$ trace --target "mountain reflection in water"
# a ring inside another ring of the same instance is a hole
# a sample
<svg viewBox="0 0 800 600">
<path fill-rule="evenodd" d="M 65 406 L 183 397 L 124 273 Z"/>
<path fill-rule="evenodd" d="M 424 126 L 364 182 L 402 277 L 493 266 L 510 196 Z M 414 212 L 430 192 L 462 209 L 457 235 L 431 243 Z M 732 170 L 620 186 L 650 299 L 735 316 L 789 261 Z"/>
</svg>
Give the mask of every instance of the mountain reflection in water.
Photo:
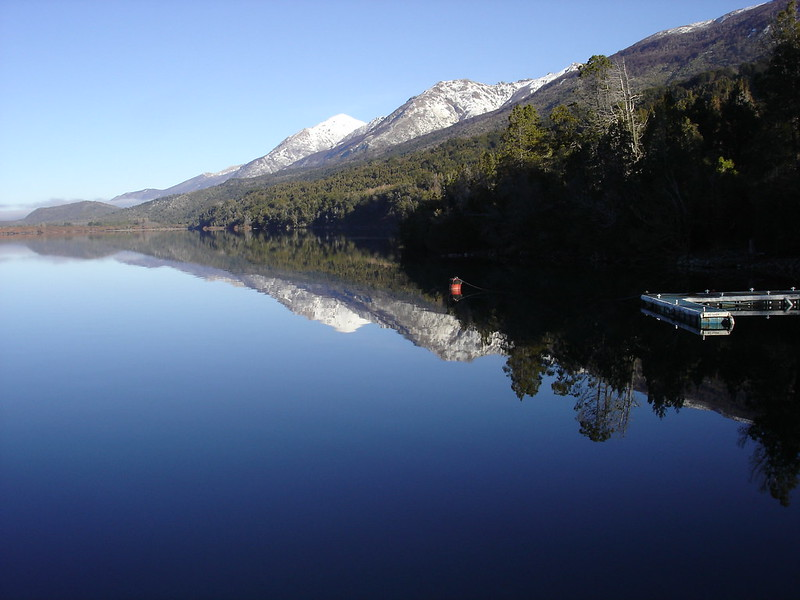
<svg viewBox="0 0 800 600">
<path fill-rule="evenodd" d="M 730 284 L 722 279 L 687 281 L 673 275 L 600 272 L 567 273 L 556 269 L 519 269 L 467 262 L 403 264 L 390 241 L 296 234 L 279 237 L 243 236 L 226 233 L 157 232 L 65 239 L 43 238 L 16 240 L 39 254 L 85 258 L 112 257 L 119 262 L 146 267 L 168 266 L 207 280 L 219 280 L 268 294 L 293 312 L 347 334 L 370 322 L 391 329 L 447 361 L 469 361 L 493 353 L 507 357 L 503 369 L 520 401 L 536 397 L 544 380 L 549 382 L 553 392 L 572 401 L 581 434 L 596 442 L 626 435 L 639 392 L 659 417 L 683 408 L 711 410 L 741 423 L 740 444 L 752 446 L 752 470 L 759 487 L 787 506 L 800 474 L 800 390 L 797 377 L 800 366 L 800 320 L 741 320 L 734 335 L 704 340 L 640 314 L 638 300 L 644 288 L 701 289 L 707 287 L 789 287 L 790 281 L 757 281 L 746 273 Z M 448 282 L 456 272 L 481 286 L 455 303 L 448 295 Z"/>
<path fill-rule="evenodd" d="M 761 282 L 743 272 L 733 281 L 689 281 L 664 273 L 567 272 L 554 268 L 516 269 L 469 260 L 404 262 L 388 240 L 157 232 L 67 239 L 47 237 L 0 241 L 0 376 L 4 390 L 0 407 L 0 597 L 5 598 L 522 598 L 707 598 L 794 597 L 799 583 L 794 552 L 800 516 L 795 490 L 798 476 L 797 319 L 740 320 L 731 336 L 703 339 L 640 314 L 638 297 L 645 289 L 779 289 L 795 282 Z M 455 302 L 448 284 L 457 275 L 473 285 Z"/>
</svg>

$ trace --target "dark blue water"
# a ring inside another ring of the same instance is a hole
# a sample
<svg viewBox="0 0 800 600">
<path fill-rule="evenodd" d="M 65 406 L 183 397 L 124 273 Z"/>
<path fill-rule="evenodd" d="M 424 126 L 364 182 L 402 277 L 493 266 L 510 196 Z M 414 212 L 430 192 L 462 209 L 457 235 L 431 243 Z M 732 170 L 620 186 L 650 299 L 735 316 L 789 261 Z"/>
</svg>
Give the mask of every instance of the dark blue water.
<svg viewBox="0 0 800 600">
<path fill-rule="evenodd" d="M 293 312 L 270 296 L 219 275 L 203 278 L 172 266 L 147 267 L 132 253 L 88 259 L 34 252 L 22 244 L 0 243 L 0 595 L 4 598 L 584 598 L 794 598 L 800 583 L 797 548 L 800 520 L 796 495 L 783 507 L 752 478 L 754 443 L 743 441 L 743 423 L 711 411 L 685 407 L 660 418 L 637 390 L 626 430 L 600 444 L 579 433 L 574 397 L 557 396 L 551 388 L 557 374 L 545 374 L 537 396 L 518 400 L 503 369 L 507 357 L 491 353 L 468 362 L 448 361 L 389 327 L 367 323 L 347 333 Z"/>
</svg>

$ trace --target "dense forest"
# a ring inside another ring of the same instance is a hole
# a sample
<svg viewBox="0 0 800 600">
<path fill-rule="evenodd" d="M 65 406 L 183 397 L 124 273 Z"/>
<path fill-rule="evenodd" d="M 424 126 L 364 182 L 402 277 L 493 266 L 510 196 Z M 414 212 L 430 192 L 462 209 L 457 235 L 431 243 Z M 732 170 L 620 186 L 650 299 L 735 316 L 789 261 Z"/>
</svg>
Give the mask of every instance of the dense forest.
<svg viewBox="0 0 800 600">
<path fill-rule="evenodd" d="M 539 255 L 607 261 L 677 257 L 726 250 L 798 255 L 799 250 L 800 190 L 800 31 L 795 2 L 790 2 L 771 28 L 772 51 L 767 62 L 731 70 L 709 72 L 672 87 L 635 94 L 624 62 L 614 63 L 604 56 L 594 56 L 580 69 L 581 97 L 568 106 L 558 106 L 543 120 L 532 106 L 519 106 L 512 112 L 499 149 L 485 154 L 447 181 L 440 201 L 424 204 L 404 225 L 405 240 L 414 248 L 444 252 L 465 251 L 522 256 Z"/>
<path fill-rule="evenodd" d="M 486 134 L 475 138 L 451 140 L 434 149 L 370 161 L 363 164 L 329 173 L 325 171 L 316 177 L 285 181 L 249 189 L 210 206 L 198 218 L 199 227 L 254 228 L 268 230 L 290 230 L 304 228 L 352 230 L 362 228 L 375 232 L 392 231 L 421 205 L 436 201 L 442 197 L 445 174 L 458 171 L 464 165 L 477 161 L 485 150 L 499 142 L 499 134 Z"/>
<path fill-rule="evenodd" d="M 407 254 L 480 254 L 508 260 L 544 255 L 560 261 L 620 262 L 666 260 L 723 252 L 797 256 L 800 252 L 796 223 L 800 222 L 800 160 L 800 31 L 795 0 L 790 1 L 771 26 L 769 58 L 759 63 L 704 73 L 678 85 L 637 92 L 624 62 L 594 55 L 581 67 L 579 90 L 568 104 L 559 105 L 544 117 L 531 105 L 517 106 L 510 115 L 505 131 L 446 142 L 436 148 L 383 158 L 309 178 L 253 186 L 206 204 L 195 216 L 195 227 L 277 230 L 306 228 L 400 232 Z"/>
</svg>

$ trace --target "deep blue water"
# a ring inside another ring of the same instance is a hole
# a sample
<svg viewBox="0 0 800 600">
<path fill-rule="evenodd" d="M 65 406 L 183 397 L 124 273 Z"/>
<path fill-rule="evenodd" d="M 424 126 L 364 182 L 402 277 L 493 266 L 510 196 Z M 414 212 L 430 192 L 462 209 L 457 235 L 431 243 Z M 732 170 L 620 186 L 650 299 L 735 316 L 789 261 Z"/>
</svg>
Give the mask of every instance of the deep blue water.
<svg viewBox="0 0 800 600">
<path fill-rule="evenodd" d="M 203 279 L 172 267 L 146 268 L 110 257 L 83 259 L 34 253 L 23 245 L 0 243 L 0 594 L 4 599 L 183 598 L 794 598 L 800 584 L 797 548 L 800 520 L 797 502 L 782 507 L 751 478 L 752 443 L 740 444 L 742 423 L 713 412 L 684 408 L 659 419 L 639 391 L 626 433 L 599 444 L 580 434 L 573 402 L 552 392 L 547 374 L 535 398 L 517 399 L 503 370 L 505 355 L 486 355 L 469 362 L 446 361 L 391 329 L 369 323 L 348 334 L 294 313 L 266 294 L 222 280 Z"/>
</svg>

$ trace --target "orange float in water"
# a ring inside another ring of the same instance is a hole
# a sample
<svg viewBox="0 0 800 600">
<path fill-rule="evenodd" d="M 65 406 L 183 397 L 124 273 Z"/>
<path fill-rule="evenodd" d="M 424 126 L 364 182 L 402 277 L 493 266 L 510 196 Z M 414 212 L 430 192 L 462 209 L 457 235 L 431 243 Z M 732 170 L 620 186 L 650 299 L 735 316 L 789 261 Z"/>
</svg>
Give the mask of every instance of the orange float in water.
<svg viewBox="0 0 800 600">
<path fill-rule="evenodd" d="M 451 295 L 456 296 L 460 296 L 462 293 L 461 288 L 463 281 L 457 277 L 455 277 L 450 280 L 450 291 Z"/>
</svg>

